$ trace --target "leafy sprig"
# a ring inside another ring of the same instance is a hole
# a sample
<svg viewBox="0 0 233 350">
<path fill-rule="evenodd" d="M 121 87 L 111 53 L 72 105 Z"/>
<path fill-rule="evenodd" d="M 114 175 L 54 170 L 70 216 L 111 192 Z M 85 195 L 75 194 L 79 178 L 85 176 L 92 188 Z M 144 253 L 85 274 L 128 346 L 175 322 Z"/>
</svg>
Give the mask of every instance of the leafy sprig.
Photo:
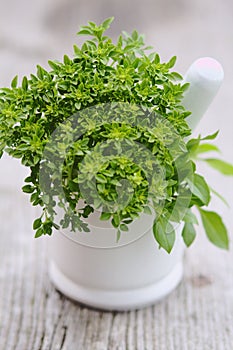
<svg viewBox="0 0 233 350">
<path fill-rule="evenodd" d="M 229 245 L 229 240 L 226 228 L 219 214 L 213 211 L 209 211 L 201 207 L 209 205 L 212 193 L 217 196 L 227 205 L 228 205 L 225 199 L 216 191 L 207 184 L 204 178 L 199 175 L 195 175 L 198 176 L 194 180 L 192 191 L 192 199 L 191 203 L 198 209 L 203 226 L 210 241 L 220 248 L 228 249 Z M 218 135 L 219 131 L 214 133 L 202 138 L 200 134 L 196 139 L 192 139 L 188 141 L 187 146 L 190 158 L 194 161 L 196 160 L 205 162 L 208 165 L 222 174 L 225 175 L 233 176 L 233 165 L 218 158 L 202 158 L 200 156 L 210 152 L 215 152 L 220 153 L 219 148 L 215 145 L 208 142 L 215 139 Z M 195 229 L 192 223 L 198 224 L 198 219 L 192 215 L 191 220 L 185 221 L 185 224 L 182 235 L 187 246 L 191 244 L 196 235 Z"/>
</svg>

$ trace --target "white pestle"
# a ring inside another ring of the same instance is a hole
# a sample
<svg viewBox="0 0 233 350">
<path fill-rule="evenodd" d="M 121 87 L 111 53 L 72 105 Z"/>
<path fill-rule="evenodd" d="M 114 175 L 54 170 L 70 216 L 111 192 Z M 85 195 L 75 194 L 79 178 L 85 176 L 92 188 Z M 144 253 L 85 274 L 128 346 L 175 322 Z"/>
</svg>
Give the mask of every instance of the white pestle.
<svg viewBox="0 0 233 350">
<path fill-rule="evenodd" d="M 224 72 L 222 67 L 220 63 L 216 60 L 212 58 L 208 57 L 204 57 L 197 60 L 192 64 L 186 73 L 184 78 L 184 82 L 191 83 L 187 91 L 186 89 L 182 103 L 186 109 L 193 113 L 186 119 L 192 131 L 194 129 L 208 108 L 212 101 L 216 95 L 220 87 L 224 77 Z"/>
</svg>

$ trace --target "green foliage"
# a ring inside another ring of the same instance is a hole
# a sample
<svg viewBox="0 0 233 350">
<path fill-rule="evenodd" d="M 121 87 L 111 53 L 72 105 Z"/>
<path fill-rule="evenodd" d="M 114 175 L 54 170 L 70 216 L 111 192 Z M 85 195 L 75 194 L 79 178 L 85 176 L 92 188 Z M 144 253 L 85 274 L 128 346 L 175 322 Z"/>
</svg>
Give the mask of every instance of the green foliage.
<svg viewBox="0 0 233 350">
<path fill-rule="evenodd" d="M 119 37 L 115 45 L 105 33 L 114 18 L 108 18 L 99 26 L 92 22 L 82 27 L 77 34 L 90 36 L 81 47 L 74 45 L 74 58 L 64 55 L 63 62 L 49 61 L 50 71 L 38 65 L 36 75 L 31 74 L 30 78 L 24 77 L 20 85 L 17 75 L 12 81 L 11 88 L 1 88 L 0 93 L 0 157 L 4 150 L 13 157 L 21 159 L 22 164 L 30 168 L 31 174 L 25 180 L 24 192 L 30 194 L 30 199 L 33 206 L 42 206 L 42 216 L 34 221 L 35 237 L 52 233 L 53 229 L 68 228 L 73 231 L 89 231 L 88 225 L 83 219 L 88 217 L 96 208 L 101 208 L 100 220 L 109 220 L 116 229 L 116 239 L 120 240 L 121 232 L 128 231 L 128 226 L 143 212 L 156 217 L 153 228 L 155 238 L 161 247 L 170 253 L 175 241 L 175 233 L 172 222 L 184 221 L 183 238 L 188 247 L 195 238 L 194 225 L 199 222 L 189 208 L 208 206 L 210 199 L 210 190 L 204 178 L 196 173 L 195 159 L 201 154 L 212 151 L 218 151 L 217 147 L 205 142 L 215 139 L 218 133 L 201 138 L 185 140 L 192 133 L 185 120 L 190 113 L 185 110 L 181 103 L 184 91 L 188 88 L 188 84 L 183 84 L 181 75 L 171 70 L 177 61 L 175 55 L 166 63 L 162 63 L 157 52 L 146 53 L 152 48 L 144 46 L 144 37 L 135 31 L 130 35 L 124 32 Z M 201 217 L 208 236 L 214 244 L 226 248 L 226 233 L 224 225 L 216 215 L 200 210 Z M 222 161 L 208 158 L 207 163 L 223 173 L 232 175 L 232 166 Z M 220 229 L 221 238 L 210 226 L 210 215 Z M 56 222 L 57 207 L 65 213 L 60 221 Z M 108 156 L 109 146 L 113 154 Z M 80 199 L 84 204 L 80 209 Z M 54 160 L 47 163 L 46 159 Z"/>
<path fill-rule="evenodd" d="M 208 158 L 203 160 L 208 163 L 211 167 L 217 170 L 221 173 L 225 175 L 229 175 L 232 176 L 233 174 L 233 165 L 229 163 L 219 159 L 212 158 Z"/>
<path fill-rule="evenodd" d="M 189 222 L 185 222 L 185 224 L 182 232 L 182 236 L 187 247 L 189 247 L 193 242 L 196 236 L 196 233 L 195 228 L 193 224 Z"/>
<path fill-rule="evenodd" d="M 169 222 L 166 217 L 161 217 L 155 221 L 153 228 L 154 235 L 156 240 L 159 244 L 159 246 L 163 248 L 169 253 L 170 253 L 173 247 L 175 240 L 175 231 L 173 227 Z"/>
<path fill-rule="evenodd" d="M 208 205 L 210 201 L 210 191 L 208 186 L 204 178 L 201 176 L 197 174 L 194 174 L 192 181 L 188 180 L 189 186 L 190 184 L 190 189 L 193 195 L 192 197 L 193 203 L 200 205 L 198 206 Z"/>
<path fill-rule="evenodd" d="M 212 211 L 208 211 L 200 209 L 199 209 L 201 216 L 201 217 L 208 239 L 217 246 L 224 249 L 228 249 L 229 245 L 229 241 L 227 233 L 225 226 L 222 221 L 221 217 L 216 213 Z"/>
</svg>

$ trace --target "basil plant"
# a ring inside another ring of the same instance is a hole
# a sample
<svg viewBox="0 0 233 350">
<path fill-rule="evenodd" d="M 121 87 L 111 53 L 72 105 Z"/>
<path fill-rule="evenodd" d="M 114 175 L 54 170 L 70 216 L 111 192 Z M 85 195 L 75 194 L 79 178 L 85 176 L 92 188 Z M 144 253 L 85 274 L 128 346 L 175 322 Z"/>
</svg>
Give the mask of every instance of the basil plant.
<svg viewBox="0 0 233 350">
<path fill-rule="evenodd" d="M 213 193 L 218 195 L 207 183 L 204 177 L 196 172 L 196 162 L 199 156 L 218 149 L 212 142 L 219 132 L 205 137 L 191 138 L 191 131 L 185 119 L 191 114 L 182 105 L 183 94 L 189 85 L 182 82 L 182 76 L 173 70 L 177 57 L 173 57 L 166 63 L 161 62 L 158 54 L 144 44 L 144 38 L 135 31 L 130 35 L 124 32 L 120 35 L 115 44 L 105 33 L 113 19 L 106 20 L 99 26 L 92 22 L 82 27 L 77 34 L 87 37 L 81 47 L 74 45 L 74 54 L 72 58 L 65 55 L 63 61 L 49 61 L 49 71 L 37 65 L 37 73 L 23 79 L 19 85 L 17 76 L 12 80 L 11 88 L 0 88 L 0 157 L 5 151 L 12 157 L 21 159 L 22 164 L 30 169 L 30 175 L 26 179 L 22 191 L 29 194 L 32 205 L 41 207 L 41 216 L 34 221 L 35 238 L 51 233 L 55 230 L 69 229 L 75 232 L 86 232 L 90 230 L 87 218 L 95 212 L 99 212 L 99 220 L 109 220 L 116 231 L 116 240 L 120 241 L 122 233 L 129 230 L 130 224 L 142 214 L 153 216 L 153 231 L 155 239 L 163 249 L 170 253 L 176 238 L 176 224 L 183 223 L 182 237 L 188 247 L 196 237 L 195 225 L 201 220 L 209 240 L 220 248 L 227 249 L 229 244 L 227 230 L 220 216 L 216 213 L 206 209 L 209 204 Z M 233 175 L 233 166 L 219 159 L 205 159 L 210 166 L 226 175 Z M 195 215 L 192 210 L 193 207 L 197 208 Z"/>
</svg>

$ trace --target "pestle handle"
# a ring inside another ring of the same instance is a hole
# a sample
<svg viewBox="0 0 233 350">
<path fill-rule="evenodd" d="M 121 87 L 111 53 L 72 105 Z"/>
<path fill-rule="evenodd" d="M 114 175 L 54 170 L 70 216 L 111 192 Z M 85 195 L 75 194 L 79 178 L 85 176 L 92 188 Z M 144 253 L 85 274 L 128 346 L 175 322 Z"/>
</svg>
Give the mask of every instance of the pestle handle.
<svg viewBox="0 0 233 350">
<path fill-rule="evenodd" d="M 220 87 L 224 77 L 224 72 L 222 67 L 220 63 L 216 60 L 212 58 L 208 57 L 204 57 L 197 60 L 192 64 L 186 73 L 184 78 L 184 82 L 190 83 L 189 89 L 185 92 L 184 97 L 182 103 L 186 109 L 193 113 L 186 119 L 192 131 L 194 129 L 208 108 L 212 101 L 216 95 Z"/>
</svg>

